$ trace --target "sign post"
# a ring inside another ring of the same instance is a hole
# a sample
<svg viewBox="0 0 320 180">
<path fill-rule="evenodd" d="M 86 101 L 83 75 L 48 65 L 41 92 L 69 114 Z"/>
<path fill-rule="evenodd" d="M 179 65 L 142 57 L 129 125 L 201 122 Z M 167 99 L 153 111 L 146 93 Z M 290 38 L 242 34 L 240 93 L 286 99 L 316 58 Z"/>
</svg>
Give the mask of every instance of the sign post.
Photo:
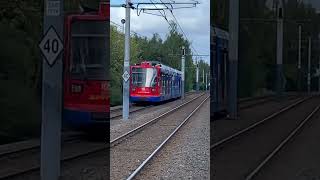
<svg viewBox="0 0 320 180">
<path fill-rule="evenodd" d="M 63 88 L 63 81 L 62 77 L 63 69 L 63 58 L 61 53 L 63 50 L 63 42 L 61 38 L 63 35 L 63 0 L 45 0 L 44 17 L 43 28 L 44 26 L 44 35 L 39 45 L 41 51 L 44 58 L 42 64 L 43 70 L 42 79 L 42 119 L 41 142 L 41 165 L 40 174 L 42 180 L 58 180 L 60 175 L 60 165 L 61 143 L 61 124 L 62 120 Z"/>
<path fill-rule="evenodd" d="M 199 62 L 197 62 L 196 69 L 196 92 L 199 92 Z"/>
<path fill-rule="evenodd" d="M 208 73 L 206 73 L 206 85 L 205 86 L 206 90 L 205 91 L 209 90 L 208 89 Z"/>
<path fill-rule="evenodd" d="M 130 61 L 130 11 L 131 5 L 132 5 L 130 0 L 126 0 L 126 4 L 125 23 L 125 51 L 124 62 L 123 73 L 124 71 L 122 78 L 123 76 L 123 120 L 128 120 L 129 118 L 129 83 L 130 73 L 129 75 L 130 69 L 130 65 L 129 67 Z"/>
<path fill-rule="evenodd" d="M 301 39 L 302 27 L 300 24 L 298 27 L 299 31 L 298 29 L 299 32 L 297 33 L 299 34 L 298 41 L 298 84 L 297 82 L 298 86 L 298 91 L 301 91 L 302 90 L 301 85 L 301 78 L 302 80 L 301 76 L 302 77 L 301 73 L 302 75 L 301 71 L 302 73 L 301 68 Z"/>
<path fill-rule="evenodd" d="M 276 90 L 278 95 L 281 95 L 283 91 L 283 51 L 283 17 L 284 19 L 283 5 L 282 0 L 277 1 L 279 2 L 277 13 L 278 14 L 277 17 L 277 63 L 276 61 L 277 67 L 276 65 L 277 71 Z"/>
<path fill-rule="evenodd" d="M 229 76 L 228 97 L 229 95 L 228 102 L 228 110 L 230 114 L 229 118 L 232 119 L 236 119 L 238 118 L 237 109 L 237 89 L 238 75 L 237 77 L 238 71 L 238 49 L 239 27 L 239 4 L 240 0 L 230 0 L 229 15 L 229 29 L 230 33 L 229 50 L 230 51 L 229 56 Z"/>
<path fill-rule="evenodd" d="M 182 91 L 182 99 L 186 98 L 185 97 L 184 91 L 186 90 L 184 90 L 185 86 L 185 48 L 186 47 L 182 46 L 182 56 L 181 63 L 182 79 L 182 87 L 181 85 Z"/>
<path fill-rule="evenodd" d="M 308 40 L 308 45 L 309 43 L 308 48 L 308 67 L 307 82 L 307 88 L 309 94 L 311 90 L 311 55 L 312 51 L 311 47 L 312 49 L 311 44 L 311 35 Z"/>
<path fill-rule="evenodd" d="M 320 91 L 320 59 L 319 57 L 318 67 L 317 71 L 318 81 L 318 94 Z"/>
</svg>

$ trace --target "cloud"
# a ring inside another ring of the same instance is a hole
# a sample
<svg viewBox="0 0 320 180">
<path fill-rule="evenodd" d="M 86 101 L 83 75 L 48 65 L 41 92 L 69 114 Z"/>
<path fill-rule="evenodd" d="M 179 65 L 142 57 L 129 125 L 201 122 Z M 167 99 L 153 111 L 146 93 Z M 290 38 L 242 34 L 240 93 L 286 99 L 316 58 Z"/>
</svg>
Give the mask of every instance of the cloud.
<svg viewBox="0 0 320 180">
<path fill-rule="evenodd" d="M 200 4 L 196 8 L 178 9 L 174 10 L 173 13 L 177 19 L 180 25 L 190 41 L 192 42 L 192 46 L 195 48 L 198 54 L 206 55 L 210 54 L 210 0 L 198 0 Z M 158 33 L 161 37 L 161 38 L 165 39 L 168 32 L 169 26 L 165 19 L 163 17 L 147 14 L 141 13 L 141 15 L 137 17 L 137 11 L 132 9 L 131 14 L 131 30 L 139 34 L 144 36 L 151 37 L 154 33 Z M 125 17 L 125 8 L 111 8 L 111 21 L 116 23 L 121 24 L 121 19 Z M 111 4 L 122 4 L 126 1 L 115 0 L 111 0 Z M 170 12 L 166 10 L 166 13 L 168 20 L 174 20 L 174 19 Z M 176 0 L 176 2 L 193 2 L 190 0 Z M 209 63 L 209 57 L 203 57 L 203 59 Z M 168 0 L 161 0 L 164 2 L 171 2 Z M 132 1 L 134 3 L 141 2 L 143 1 Z M 158 0 L 153 0 L 153 2 L 161 2 Z M 192 53 L 196 54 L 196 52 Z"/>
</svg>

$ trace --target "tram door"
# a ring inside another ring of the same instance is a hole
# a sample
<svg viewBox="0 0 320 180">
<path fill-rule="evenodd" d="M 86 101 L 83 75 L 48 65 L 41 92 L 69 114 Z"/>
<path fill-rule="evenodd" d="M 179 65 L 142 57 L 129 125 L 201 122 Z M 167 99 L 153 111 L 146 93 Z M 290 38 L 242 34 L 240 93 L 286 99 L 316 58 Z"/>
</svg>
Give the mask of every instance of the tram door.
<svg viewBox="0 0 320 180">
<path fill-rule="evenodd" d="M 225 107 L 226 107 L 228 99 L 227 100 L 227 95 L 228 77 L 228 51 L 225 49 L 222 50 L 221 65 L 221 97 L 221 104 Z"/>
</svg>

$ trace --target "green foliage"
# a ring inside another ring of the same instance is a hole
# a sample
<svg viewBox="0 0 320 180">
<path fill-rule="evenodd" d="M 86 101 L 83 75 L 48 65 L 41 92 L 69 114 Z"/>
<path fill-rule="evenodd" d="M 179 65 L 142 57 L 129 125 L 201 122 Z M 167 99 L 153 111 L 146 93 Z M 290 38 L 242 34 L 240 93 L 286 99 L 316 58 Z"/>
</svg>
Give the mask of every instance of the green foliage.
<svg viewBox="0 0 320 180">
<path fill-rule="evenodd" d="M 40 89 L 39 91 L 41 76 L 40 77 L 41 68 L 41 64 L 38 47 L 39 35 L 41 31 L 41 5 L 40 1 L 30 1 L 8 1 L 5 8 L 0 8 L 0 36 L 1 42 L 0 47 L 1 51 L 0 56 L 1 61 L 0 72 L 0 82 L 1 86 L 0 91 L 0 103 L 1 109 L 0 132 L 14 139 L 17 137 L 25 137 L 39 135 L 40 115 Z"/>
<path fill-rule="evenodd" d="M 186 66 L 185 91 L 189 91 L 195 87 L 195 77 L 196 67 L 192 59 L 190 46 L 190 42 L 184 39 L 182 34 L 177 31 L 177 26 L 171 21 L 171 26 L 165 40 L 161 39 L 161 38 L 158 34 L 154 34 L 151 39 L 134 35 L 131 38 L 131 54 L 130 63 L 133 64 L 146 60 L 153 61 L 158 61 L 176 69 L 181 69 L 181 47 L 185 45 L 186 51 Z M 111 101 L 111 105 L 115 105 L 122 101 L 122 78 L 121 76 L 123 72 L 124 46 L 124 36 L 122 32 L 117 31 L 116 27 L 111 26 L 111 70 L 111 86 L 112 92 Z M 209 66 L 201 60 L 201 64 L 200 68 L 205 68 L 207 73 L 209 70 Z"/>
<path fill-rule="evenodd" d="M 277 18 L 274 10 L 266 0 L 245 0 L 240 2 L 240 19 L 260 19 L 260 21 L 240 21 L 239 50 L 239 97 L 251 96 L 265 90 L 274 90 L 276 81 L 275 77 L 276 53 L 276 23 L 264 21 Z M 297 63 L 298 55 L 297 51 L 298 37 L 298 24 L 294 23 L 294 21 L 305 20 L 311 19 L 311 23 L 303 23 L 302 41 L 306 41 L 308 36 L 311 35 L 313 40 L 318 40 L 318 34 L 320 31 L 319 15 L 317 15 L 315 9 L 307 6 L 306 5 L 295 0 L 289 0 L 285 2 L 284 40 L 283 63 L 284 75 L 287 81 L 286 90 L 297 90 Z M 303 51 L 302 54 L 302 67 L 305 76 L 306 74 L 308 53 L 307 52 L 307 42 L 302 44 Z M 312 64 L 317 64 L 319 52 L 314 46 L 313 49 Z"/>
<path fill-rule="evenodd" d="M 41 76 L 42 60 L 39 51 L 38 45 L 39 41 L 42 36 L 43 8 L 43 0 L 32 0 L 16 1 L 6 0 L 0 3 L 0 37 L 1 41 L 0 48 L 1 49 L 0 56 L 1 61 L 0 70 L 0 104 L 1 108 L 0 115 L 0 141 L 3 134 L 14 139 L 23 137 L 35 136 L 40 134 L 41 109 Z M 71 11 L 78 11 L 80 0 L 65 1 L 65 10 L 68 14 Z M 90 7 L 96 8 L 98 4 L 99 0 L 81 0 L 82 3 Z"/>
<path fill-rule="evenodd" d="M 1 108 L 0 115 L 0 141 L 2 141 L 1 136 L 4 134 L 15 139 L 15 137 L 24 138 L 32 136 L 36 136 L 40 134 L 41 111 L 41 94 L 42 76 L 41 72 L 42 64 L 42 59 L 39 51 L 38 44 L 43 33 L 42 25 L 43 21 L 43 0 L 35 0 L 13 1 L 0 2 L 0 37 L 1 41 L 0 48 L 1 49 L 0 56 L 1 61 L 0 70 L 0 104 Z M 166 39 L 162 40 L 159 35 L 156 34 L 150 39 L 133 35 L 131 39 L 131 64 L 146 60 L 157 60 L 180 70 L 181 54 L 180 48 L 183 44 L 187 49 L 187 54 L 190 55 L 190 44 L 177 31 L 176 27 L 173 23 L 174 28 L 170 29 Z M 111 61 L 110 65 L 111 83 L 111 105 L 121 104 L 122 100 L 122 81 L 124 46 L 124 35 L 118 31 L 115 27 L 111 26 L 110 35 L 110 43 Z M 64 2 L 64 9 L 66 14 L 79 11 L 79 3 L 91 8 L 97 8 L 100 0 L 69 0 Z M 186 75 L 186 91 L 192 89 L 195 78 L 195 65 L 193 64 L 191 56 L 186 56 L 186 67 L 188 67 Z"/>
</svg>

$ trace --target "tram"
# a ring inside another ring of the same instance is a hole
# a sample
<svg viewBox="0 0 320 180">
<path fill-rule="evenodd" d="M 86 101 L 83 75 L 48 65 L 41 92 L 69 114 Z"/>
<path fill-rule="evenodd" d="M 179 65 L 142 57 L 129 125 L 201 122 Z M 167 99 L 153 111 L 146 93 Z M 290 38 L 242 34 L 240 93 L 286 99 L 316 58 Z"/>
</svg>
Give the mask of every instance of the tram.
<svg viewBox="0 0 320 180">
<path fill-rule="evenodd" d="M 64 124 L 73 128 L 84 130 L 107 130 L 110 114 L 110 105 L 109 82 L 110 78 L 109 73 L 109 46 L 110 34 L 109 36 L 110 7 L 110 3 L 101 3 L 98 10 L 78 13 L 65 16 L 64 37 L 64 45 L 65 49 L 64 54 L 64 101 L 63 120 Z"/>
<path fill-rule="evenodd" d="M 227 102 L 228 94 L 227 90 L 228 74 L 228 51 L 229 33 L 223 30 L 216 27 L 211 27 L 210 50 L 211 48 L 210 69 L 211 67 L 210 74 L 210 82 L 211 86 L 210 90 L 211 98 L 210 112 L 211 119 L 216 119 L 220 115 L 226 113 L 227 109 Z"/>
<path fill-rule="evenodd" d="M 175 69 L 158 62 L 154 61 L 146 61 L 136 64 L 130 67 L 130 101 L 135 103 L 140 102 L 147 102 L 151 103 L 167 101 L 167 100 L 179 98 L 181 97 L 182 89 L 182 80 L 181 71 Z"/>
</svg>

